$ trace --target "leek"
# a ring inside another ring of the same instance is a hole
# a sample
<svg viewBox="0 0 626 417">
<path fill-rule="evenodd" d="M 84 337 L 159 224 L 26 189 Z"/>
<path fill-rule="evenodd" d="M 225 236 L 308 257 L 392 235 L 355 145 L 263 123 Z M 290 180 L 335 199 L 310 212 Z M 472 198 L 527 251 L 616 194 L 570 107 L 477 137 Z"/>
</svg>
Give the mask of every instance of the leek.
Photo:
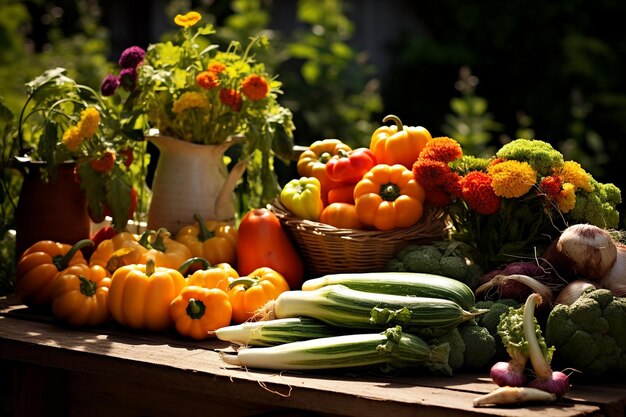
<svg viewBox="0 0 626 417">
<path fill-rule="evenodd" d="M 360 334 L 344 335 L 300 341 L 268 347 L 251 347 L 239 349 L 236 354 L 221 353 L 222 358 L 226 364 L 246 367 L 281 371 L 285 370 L 317 370 L 366 367 L 377 365 L 386 365 L 393 368 L 416 367 L 425 367 L 431 372 L 452 375 L 452 370 L 448 364 L 450 344 L 430 345 L 418 336 L 402 332 L 401 326 L 396 326 L 377 334 Z"/>
</svg>

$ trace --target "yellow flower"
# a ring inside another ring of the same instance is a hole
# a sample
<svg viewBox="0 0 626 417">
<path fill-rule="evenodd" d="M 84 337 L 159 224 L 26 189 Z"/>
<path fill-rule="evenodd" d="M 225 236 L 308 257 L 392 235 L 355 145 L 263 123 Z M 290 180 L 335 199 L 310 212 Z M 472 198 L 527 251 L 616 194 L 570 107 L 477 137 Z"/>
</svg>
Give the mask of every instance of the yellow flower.
<svg viewBox="0 0 626 417">
<path fill-rule="evenodd" d="M 81 144 L 84 140 L 84 136 L 81 134 L 80 130 L 77 126 L 73 126 L 64 133 L 62 141 L 64 145 L 68 150 L 72 151 L 76 151 Z"/>
<path fill-rule="evenodd" d="M 527 162 L 512 160 L 501 162 L 488 167 L 488 173 L 492 178 L 492 186 L 496 195 L 506 198 L 514 198 L 519 197 L 527 193 L 537 181 L 537 174 Z"/>
<path fill-rule="evenodd" d="M 81 112 L 81 118 L 77 126 L 83 139 L 89 138 L 95 134 L 97 130 L 101 120 L 101 116 L 97 109 L 93 107 L 89 107 Z"/>
<path fill-rule="evenodd" d="M 575 195 L 576 187 L 573 183 L 563 183 L 561 191 L 557 197 L 557 205 L 559 209 L 562 213 L 567 213 L 573 209 L 575 205 L 576 201 L 576 193 Z"/>
<path fill-rule="evenodd" d="M 190 11 L 184 15 L 179 14 L 175 17 L 174 22 L 178 25 L 182 27 L 187 28 L 195 25 L 202 17 L 200 13 L 194 11 Z"/>
<path fill-rule="evenodd" d="M 572 161 L 565 161 L 563 166 L 558 169 L 556 174 L 565 182 L 570 183 L 578 189 L 582 189 L 588 192 L 593 191 L 593 187 L 591 183 L 591 175 L 586 172 L 581 166 L 578 162 Z"/>
<path fill-rule="evenodd" d="M 202 93 L 196 92 L 186 92 L 173 102 L 172 110 L 174 113 L 179 114 L 188 109 L 193 108 L 207 108 L 211 105 L 208 100 Z"/>
</svg>

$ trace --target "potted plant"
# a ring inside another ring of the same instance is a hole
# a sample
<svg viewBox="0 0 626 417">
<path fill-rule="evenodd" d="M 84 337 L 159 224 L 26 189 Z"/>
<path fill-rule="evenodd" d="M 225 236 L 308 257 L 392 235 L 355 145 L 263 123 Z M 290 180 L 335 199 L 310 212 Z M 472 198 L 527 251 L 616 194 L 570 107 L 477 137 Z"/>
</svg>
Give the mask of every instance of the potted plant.
<svg viewBox="0 0 626 417">
<path fill-rule="evenodd" d="M 160 151 L 152 188 L 152 197 L 148 213 L 148 228 L 166 227 L 172 232 L 193 221 L 194 213 L 211 220 L 232 220 L 236 215 L 234 191 L 244 173 L 246 205 L 251 208 L 265 205 L 277 195 L 280 188 L 273 168 L 274 156 L 289 161 L 293 150 L 292 113 L 278 103 L 281 83 L 267 71 L 264 64 L 256 61 L 252 51 L 267 44 L 267 38 L 261 37 L 253 38 L 247 46 L 233 41 L 225 50 L 210 41 L 210 36 L 216 32 L 212 25 L 198 26 L 202 16 L 195 11 L 173 19 L 180 29 L 172 39 L 149 45 L 146 51 L 136 46 L 129 47 L 119 59 L 119 74 L 111 74 L 104 79 L 101 88 L 103 95 L 114 96 L 121 90 L 125 108 L 129 111 L 131 124 L 143 119 L 148 133 L 147 137 Z M 225 153 L 230 147 L 235 150 L 225 157 Z M 230 158 L 231 170 L 226 170 Z"/>
<path fill-rule="evenodd" d="M 107 103 L 98 92 L 71 79 L 64 68 L 51 68 L 26 84 L 27 98 L 14 127 L 8 134 L 9 151 L 3 153 L 14 155 L 13 164 L 24 176 L 15 216 L 17 236 L 16 250 L 18 254 L 37 240 L 49 239 L 71 243 L 89 236 L 91 221 L 99 222 L 109 215 L 115 228 L 121 230 L 125 228 L 134 211 L 136 195 L 131 183 L 130 171 L 132 140 L 122 129 L 118 111 Z"/>
</svg>

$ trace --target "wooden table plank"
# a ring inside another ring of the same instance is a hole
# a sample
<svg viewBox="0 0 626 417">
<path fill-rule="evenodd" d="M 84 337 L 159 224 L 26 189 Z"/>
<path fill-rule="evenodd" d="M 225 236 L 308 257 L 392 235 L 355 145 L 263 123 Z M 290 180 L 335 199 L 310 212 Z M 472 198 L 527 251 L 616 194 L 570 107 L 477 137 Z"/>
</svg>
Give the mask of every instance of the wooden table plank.
<svg viewBox="0 0 626 417">
<path fill-rule="evenodd" d="M 626 392 L 624 385 L 594 386 L 575 386 L 566 397 L 553 405 L 538 404 L 522 407 L 474 408 L 471 401 L 479 395 L 490 391 L 496 387 L 485 375 L 463 374 L 447 377 L 403 373 L 399 376 L 382 375 L 371 372 L 321 372 L 303 374 L 294 372 L 269 372 L 243 369 L 225 365 L 220 358 L 220 351 L 229 348 L 223 341 L 190 342 L 174 334 L 154 334 L 132 331 L 113 325 L 92 329 L 72 329 L 61 326 L 52 317 L 16 306 L 5 300 L 0 305 L 0 360 L 44 366 L 70 372 L 69 383 L 80 387 L 88 377 L 104 386 L 116 383 L 120 386 L 142 388 L 144 392 L 176 393 L 178 398 L 184 394 L 195 404 L 205 397 L 224 407 L 239 405 L 240 416 L 256 410 L 291 409 L 333 415 L 375 416 L 384 414 L 398 416 L 504 416 L 535 417 L 545 413 L 551 416 L 592 416 L 623 417 Z"/>
</svg>

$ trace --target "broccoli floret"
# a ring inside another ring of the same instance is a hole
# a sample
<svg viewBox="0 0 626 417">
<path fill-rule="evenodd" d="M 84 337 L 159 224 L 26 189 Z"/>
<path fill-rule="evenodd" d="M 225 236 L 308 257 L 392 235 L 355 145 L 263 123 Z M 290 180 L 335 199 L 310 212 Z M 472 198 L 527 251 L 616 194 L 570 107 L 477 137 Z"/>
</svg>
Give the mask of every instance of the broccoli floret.
<svg viewBox="0 0 626 417">
<path fill-rule="evenodd" d="M 419 272 L 435 274 L 439 274 L 440 270 L 440 264 L 441 254 L 439 250 L 432 246 L 426 245 L 406 253 L 401 260 L 407 270 L 413 272 Z"/>
<path fill-rule="evenodd" d="M 477 287 L 482 272 L 479 266 L 467 257 L 459 242 L 453 242 L 443 241 L 425 245 L 411 245 L 401 249 L 395 257 L 388 261 L 385 268 L 387 271 L 402 272 L 418 272 L 444 276 L 461 281 L 473 289 Z"/>
<path fill-rule="evenodd" d="M 569 217 L 576 221 L 593 224 L 593 225 L 607 229 L 613 229 L 618 227 L 619 221 L 619 212 L 616 207 L 622 201 L 621 196 L 621 191 L 615 185 L 610 183 L 604 184 L 598 182 L 592 178 L 591 183 L 593 189 L 591 192 L 579 191 L 576 194 L 576 201 L 573 209 L 568 213 Z"/>
<path fill-rule="evenodd" d="M 607 289 L 587 289 L 572 305 L 557 305 L 549 314 L 546 326 L 546 342 L 555 346 L 555 359 L 563 368 L 575 368 L 590 377 L 597 377 L 607 374 L 626 372 L 626 302 L 624 298 L 616 297 Z"/>
<path fill-rule="evenodd" d="M 450 351 L 448 361 L 449 366 L 455 371 L 462 368 L 464 363 L 464 358 L 466 347 L 457 326 L 450 331 L 436 338 L 431 340 L 431 343 L 437 344 L 448 343 L 450 347 Z"/>
<path fill-rule="evenodd" d="M 462 366 L 466 369 L 482 369 L 491 365 L 496 352 L 496 341 L 486 328 L 478 325 L 464 325 L 459 326 L 459 331 L 465 344 L 464 365 Z"/>
<path fill-rule="evenodd" d="M 497 151 L 496 156 L 501 159 L 523 161 L 529 163 L 533 169 L 542 175 L 549 175 L 554 167 L 561 166 L 564 162 L 564 158 L 562 154 L 548 143 L 540 140 L 520 139 L 516 139 L 504 145 Z"/>
<path fill-rule="evenodd" d="M 501 339 L 497 336 L 497 327 L 503 314 L 508 312 L 510 307 L 514 307 L 517 308 L 521 306 L 521 303 L 512 299 L 500 299 L 495 301 L 480 301 L 476 302 L 475 307 L 477 309 L 487 309 L 488 312 L 475 318 L 478 325 L 485 327 L 494 338 L 498 341 Z"/>
</svg>

